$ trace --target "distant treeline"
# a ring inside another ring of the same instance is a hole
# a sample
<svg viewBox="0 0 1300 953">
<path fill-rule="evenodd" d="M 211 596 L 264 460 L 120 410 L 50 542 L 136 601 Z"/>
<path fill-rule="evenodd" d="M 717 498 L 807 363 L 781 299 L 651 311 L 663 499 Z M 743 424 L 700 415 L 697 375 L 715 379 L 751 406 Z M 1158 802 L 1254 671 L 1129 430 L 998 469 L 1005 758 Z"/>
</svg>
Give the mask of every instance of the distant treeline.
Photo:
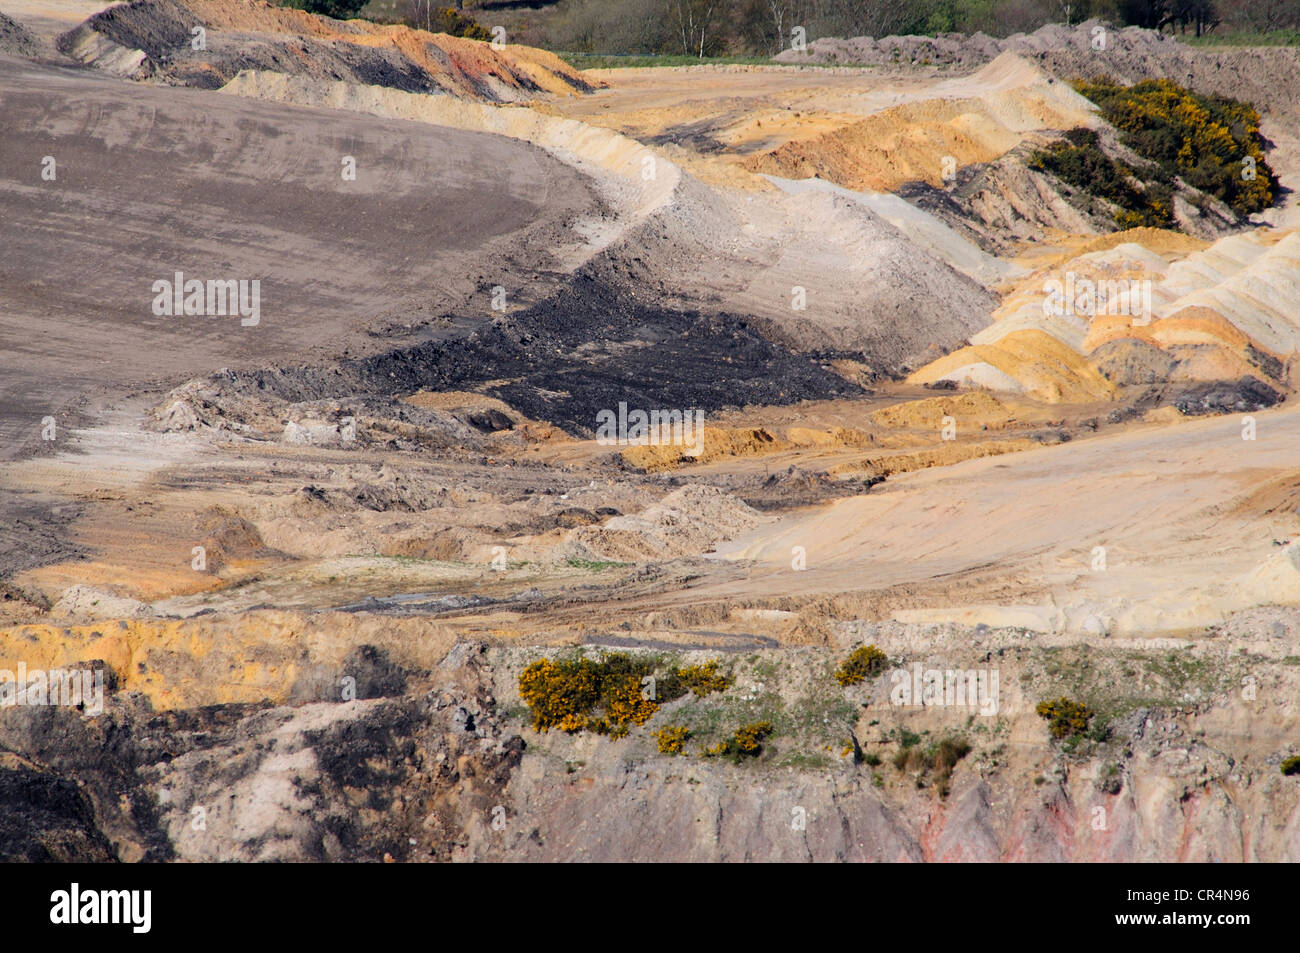
<svg viewBox="0 0 1300 953">
<path fill-rule="evenodd" d="M 610 54 L 771 55 L 789 47 L 798 27 L 805 38 L 984 32 L 996 36 L 1032 31 L 1050 23 L 1076 24 L 1097 16 L 1119 25 L 1135 25 L 1193 36 L 1300 29 L 1300 0 L 449 0 L 369 0 L 299 0 L 281 0 L 289 5 L 340 18 L 368 14 L 422 28 L 482 38 L 493 26 L 504 26 L 511 41 L 563 51 Z"/>
</svg>

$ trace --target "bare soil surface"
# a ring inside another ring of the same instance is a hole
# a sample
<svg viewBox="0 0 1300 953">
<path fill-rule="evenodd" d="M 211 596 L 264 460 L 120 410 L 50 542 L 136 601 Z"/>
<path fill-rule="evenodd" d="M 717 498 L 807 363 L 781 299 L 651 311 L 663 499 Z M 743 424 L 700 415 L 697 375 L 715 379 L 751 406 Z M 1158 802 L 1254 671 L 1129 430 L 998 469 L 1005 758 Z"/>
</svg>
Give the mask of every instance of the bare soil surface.
<svg viewBox="0 0 1300 953">
<path fill-rule="evenodd" d="M 6 60 L 1 76 L 5 258 L 0 283 L 0 339 L 11 363 L 0 387 L 0 431 L 6 456 L 40 446 L 40 421 L 91 394 L 120 393 L 143 384 L 170 384 L 229 365 L 302 360 L 383 345 L 364 333 L 387 323 L 416 324 L 455 306 L 488 320 L 491 286 L 513 269 L 530 275 L 554 265 L 547 249 L 569 243 L 575 219 L 599 214 L 599 204 L 581 175 L 530 146 L 499 137 L 287 107 L 248 108 L 243 101 L 186 90 L 133 86 L 88 72 Z M 245 328 L 240 315 L 160 316 L 153 313 L 154 281 L 173 281 L 178 270 L 189 279 L 257 279 L 261 282 L 260 322 Z M 42 156 L 54 157 L 56 180 L 42 180 Z M 342 178 L 344 156 L 356 159 L 356 181 Z"/>
<path fill-rule="evenodd" d="M 1249 222 L 1227 216 L 1121 233 L 1026 163 L 1033 149 L 1080 124 L 1117 136 L 1063 80 L 1101 63 L 1077 30 L 1021 37 L 817 41 L 804 61 L 868 64 L 577 72 L 547 53 L 316 17 L 243 0 L 150 0 L 107 8 L 64 0 L 0 0 L 0 662 L 0 670 L 86 667 L 104 677 L 103 709 L 0 707 L 0 858 L 31 860 L 1300 860 L 1300 788 L 1279 769 L 1300 738 L 1300 410 L 1293 406 L 1300 261 L 1293 195 Z M 595 720 L 543 731 L 520 691 L 527 665 L 615 652 L 671 681 L 680 667 L 716 661 L 726 687 L 659 700 L 624 735 Z M 1221 58 L 1126 30 L 1107 54 L 1122 76 L 1186 74 L 1200 89 L 1257 94 L 1289 52 L 1225 51 Z M 920 666 L 1000 675 L 992 711 L 932 698 L 900 705 L 883 670 L 847 686 L 831 674 L 851 650 L 872 643 L 893 670 Z M 1043 283 L 1062 273 L 1152 282 L 1153 321 L 1047 313 Z M 155 315 L 153 283 L 184 278 L 259 280 L 260 315 Z M 698 432 L 645 441 L 600 429 L 602 414 L 700 412 Z M 1289 183 L 1300 168 L 1290 111 L 1266 110 L 1271 161 Z M 1036 705 L 1065 695 L 1089 706 L 1087 732 L 1054 739 Z M 753 756 L 718 756 L 740 727 L 773 726 Z M 789 838 L 791 802 L 808 808 L 808 832 Z M 192 23 L 210 30 L 206 51 L 184 42 Z M 676 754 L 652 732 L 686 730 Z M 1114 827 L 1100 835 L 1089 820 L 1101 805 Z M 195 807 L 208 811 L 206 836 L 188 824 Z"/>
</svg>

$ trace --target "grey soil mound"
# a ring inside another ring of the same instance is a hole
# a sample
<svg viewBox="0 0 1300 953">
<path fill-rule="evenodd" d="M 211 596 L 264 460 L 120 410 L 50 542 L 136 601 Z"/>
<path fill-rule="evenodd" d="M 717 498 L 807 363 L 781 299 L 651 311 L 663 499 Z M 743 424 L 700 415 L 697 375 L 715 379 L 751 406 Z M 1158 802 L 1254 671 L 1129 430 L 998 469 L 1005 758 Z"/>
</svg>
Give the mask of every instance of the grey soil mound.
<svg viewBox="0 0 1300 953">
<path fill-rule="evenodd" d="M 915 67 L 928 66 L 978 69 L 1006 51 L 1032 59 L 1044 54 L 1067 51 L 1111 57 L 1120 54 L 1144 56 L 1161 55 L 1175 40 L 1156 31 L 1133 27 L 1118 30 L 1101 20 L 1090 20 L 1071 28 L 1060 24 L 1047 24 L 1031 34 L 1015 34 L 1005 38 L 996 38 L 980 32 L 970 36 L 956 33 L 940 34 L 933 37 L 921 35 L 817 39 L 810 44 L 806 55 L 788 50 L 775 57 L 778 62 Z M 1104 32 L 1104 49 L 1093 48 L 1098 29 Z"/>
<path fill-rule="evenodd" d="M 0 12 L 0 53 L 29 57 L 36 56 L 40 51 L 40 45 L 34 36 L 22 26 Z"/>
<path fill-rule="evenodd" d="M 422 390 L 477 390 L 502 400 L 529 418 L 553 422 L 576 434 L 591 435 L 599 411 L 618 407 L 699 409 L 708 412 L 751 405 L 775 405 L 861 393 L 861 389 L 809 357 L 792 353 L 766 339 L 743 317 L 669 309 L 638 303 L 627 282 L 611 282 L 583 272 L 553 297 L 522 311 L 498 318 L 469 333 L 332 365 L 232 372 L 217 379 L 223 394 L 272 396 L 295 404 L 344 396 L 396 396 Z"/>
<path fill-rule="evenodd" d="M 1177 363 L 1176 358 L 1165 350 L 1140 339 L 1128 338 L 1108 342 L 1097 348 L 1091 356 L 1098 369 L 1108 380 L 1121 385 L 1148 385 L 1169 380 Z"/>
<path fill-rule="evenodd" d="M 197 90 L 128 86 L 102 75 L 16 62 L 0 75 L 0 246 L 5 249 L 0 285 L 0 347 L 13 357 L 0 383 L 0 456 L 41 444 L 41 420 L 89 394 L 155 382 L 171 386 L 224 366 L 337 354 L 349 345 L 376 351 L 386 343 L 362 335 L 379 321 L 462 305 L 486 279 L 505 282 L 512 266 L 531 274 L 554 267 L 547 249 L 579 243 L 573 223 L 602 212 L 585 176 L 525 143 L 493 135 L 217 96 Z M 245 327 L 240 315 L 155 315 L 153 285 L 179 271 L 189 280 L 260 280 L 259 324 Z M 56 159 L 56 179 L 42 180 L 42 155 Z M 356 181 L 341 177 L 343 156 L 356 158 Z M 477 320 L 491 313 L 485 296 Z"/>
<path fill-rule="evenodd" d="M 969 37 L 961 35 L 825 38 L 810 43 L 806 54 L 786 51 L 775 57 L 776 62 L 858 65 L 913 68 L 926 65 L 961 72 L 977 70 L 1005 52 L 1012 52 L 1040 65 L 1061 79 L 1108 77 L 1126 84 L 1149 78 L 1169 78 L 1202 93 L 1223 95 L 1252 102 L 1260 112 L 1294 112 L 1300 102 L 1300 49 L 1289 47 L 1191 47 L 1166 34 L 1137 27 L 1117 29 L 1102 20 L 1090 20 L 1071 28 L 1052 23 L 1030 34 L 1018 34 L 1002 39 L 978 33 Z M 1094 40 L 1104 35 L 1104 48 L 1094 49 Z"/>
</svg>

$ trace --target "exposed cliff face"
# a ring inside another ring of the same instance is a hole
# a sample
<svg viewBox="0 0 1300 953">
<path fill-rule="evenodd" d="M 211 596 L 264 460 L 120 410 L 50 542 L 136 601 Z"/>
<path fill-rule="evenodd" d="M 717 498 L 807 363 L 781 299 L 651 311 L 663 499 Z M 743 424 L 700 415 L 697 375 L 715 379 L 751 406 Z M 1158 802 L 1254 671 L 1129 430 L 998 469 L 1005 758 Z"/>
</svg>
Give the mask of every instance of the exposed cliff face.
<svg viewBox="0 0 1300 953">
<path fill-rule="evenodd" d="M 0 754 L 0 803 L 6 807 L 0 815 L 0 860 L 26 862 L 68 861 L 73 862 L 105 862 L 113 859 L 113 849 L 96 825 L 92 807 L 76 783 L 54 771 L 9 753 Z"/>
<path fill-rule="evenodd" d="M 349 701 L 309 703 L 298 707 L 232 704 L 157 713 L 137 693 L 112 697 L 102 717 L 86 718 L 70 708 L 22 707 L 3 709 L 0 746 L 24 753 L 14 767 L 0 765 L 1 812 L 17 836 L 5 839 L 4 859 L 163 861 L 176 860 L 311 860 L 450 859 L 466 814 L 491 808 L 524 746 L 521 738 L 503 733 L 491 718 L 491 702 L 469 670 L 443 672 L 437 689 L 388 699 L 369 696 L 403 687 L 402 679 L 354 678 Z"/>
<path fill-rule="evenodd" d="M 518 673 L 539 651 L 461 643 L 429 674 L 399 673 L 380 652 L 368 653 L 371 675 L 356 682 L 356 699 L 289 706 L 232 705 L 154 713 L 140 695 L 114 694 L 99 718 L 56 707 L 0 710 L 0 745 L 12 752 L 0 766 L 6 859 L 121 860 L 1064 861 L 1300 861 L 1300 780 L 1278 771 L 1300 736 L 1300 667 L 1284 651 L 1296 618 L 1255 615 L 1188 649 L 1116 642 L 1099 649 L 1032 646 L 1015 630 L 930 629 L 932 651 L 891 657 L 891 664 L 997 669 L 1001 687 L 995 716 L 972 709 L 891 705 L 892 675 L 844 689 L 823 683 L 842 650 L 788 649 L 723 659 L 736 681 L 718 697 L 667 702 L 650 724 L 622 738 L 533 732 L 515 689 Z M 776 727 L 761 756 L 738 763 L 699 756 L 697 749 L 733 722 L 769 716 Z M 1034 700 L 1087 691 L 1096 712 L 1088 739 L 1052 742 Z M 901 759 L 908 736 L 915 751 L 940 738 L 961 737 L 971 745 L 946 782 L 929 764 Z M 698 729 L 680 756 L 658 754 L 650 732 L 662 724 L 691 723 Z M 890 653 L 917 632 L 897 625 L 872 631 Z M 860 743 L 860 758 L 821 743 L 851 732 Z"/>
<path fill-rule="evenodd" d="M 1101 764 L 1063 768 L 1040 785 L 1022 777 L 1013 781 L 968 775 L 940 802 L 931 791 L 883 793 L 863 774 L 778 775 L 756 779 L 736 776 L 745 769 L 673 771 L 669 765 L 616 771 L 585 784 L 580 779 L 558 788 L 525 780 L 529 760 L 509 790 L 525 828 L 497 844 L 482 844 L 475 859 L 628 861 L 974 861 L 1091 862 L 1296 860 L 1300 824 L 1293 782 L 1284 777 L 1256 779 L 1263 789 L 1242 804 L 1226 758 L 1201 746 L 1171 750 L 1163 738 L 1135 753 L 1122 772 L 1123 789 L 1112 795 L 1099 789 Z M 1178 734 L 1174 725 L 1151 723 L 1159 735 Z"/>
</svg>

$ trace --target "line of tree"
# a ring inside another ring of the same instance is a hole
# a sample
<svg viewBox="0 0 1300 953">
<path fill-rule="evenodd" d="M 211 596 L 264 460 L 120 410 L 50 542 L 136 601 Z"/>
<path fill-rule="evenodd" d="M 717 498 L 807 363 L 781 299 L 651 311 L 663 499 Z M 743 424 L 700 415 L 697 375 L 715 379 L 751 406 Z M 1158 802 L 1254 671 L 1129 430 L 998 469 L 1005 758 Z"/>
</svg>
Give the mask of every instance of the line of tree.
<svg viewBox="0 0 1300 953">
<path fill-rule="evenodd" d="M 532 40 L 553 49 L 610 53 L 672 53 L 699 56 L 733 53 L 772 54 L 790 46 L 793 27 L 802 27 L 807 38 L 982 32 L 999 36 L 1032 31 L 1048 23 L 1076 24 L 1096 16 L 1122 26 L 1134 25 L 1197 36 L 1212 32 L 1300 29 L 1300 0 L 560 0 L 538 37 Z M 477 13 L 470 0 L 466 12 Z"/>
<path fill-rule="evenodd" d="M 564 51 L 602 53 L 671 53 L 701 57 L 725 54 L 771 55 L 789 47 L 797 26 L 807 38 L 982 32 L 999 36 L 1032 31 L 1048 23 L 1076 24 L 1097 16 L 1119 25 L 1133 25 L 1198 36 L 1213 32 L 1253 32 L 1300 28 L 1300 0 L 398 0 L 398 13 L 403 23 L 425 29 L 479 37 L 475 24 L 485 29 L 505 21 L 512 40 Z M 285 4 L 340 18 L 366 15 L 365 0 L 279 0 Z"/>
</svg>

